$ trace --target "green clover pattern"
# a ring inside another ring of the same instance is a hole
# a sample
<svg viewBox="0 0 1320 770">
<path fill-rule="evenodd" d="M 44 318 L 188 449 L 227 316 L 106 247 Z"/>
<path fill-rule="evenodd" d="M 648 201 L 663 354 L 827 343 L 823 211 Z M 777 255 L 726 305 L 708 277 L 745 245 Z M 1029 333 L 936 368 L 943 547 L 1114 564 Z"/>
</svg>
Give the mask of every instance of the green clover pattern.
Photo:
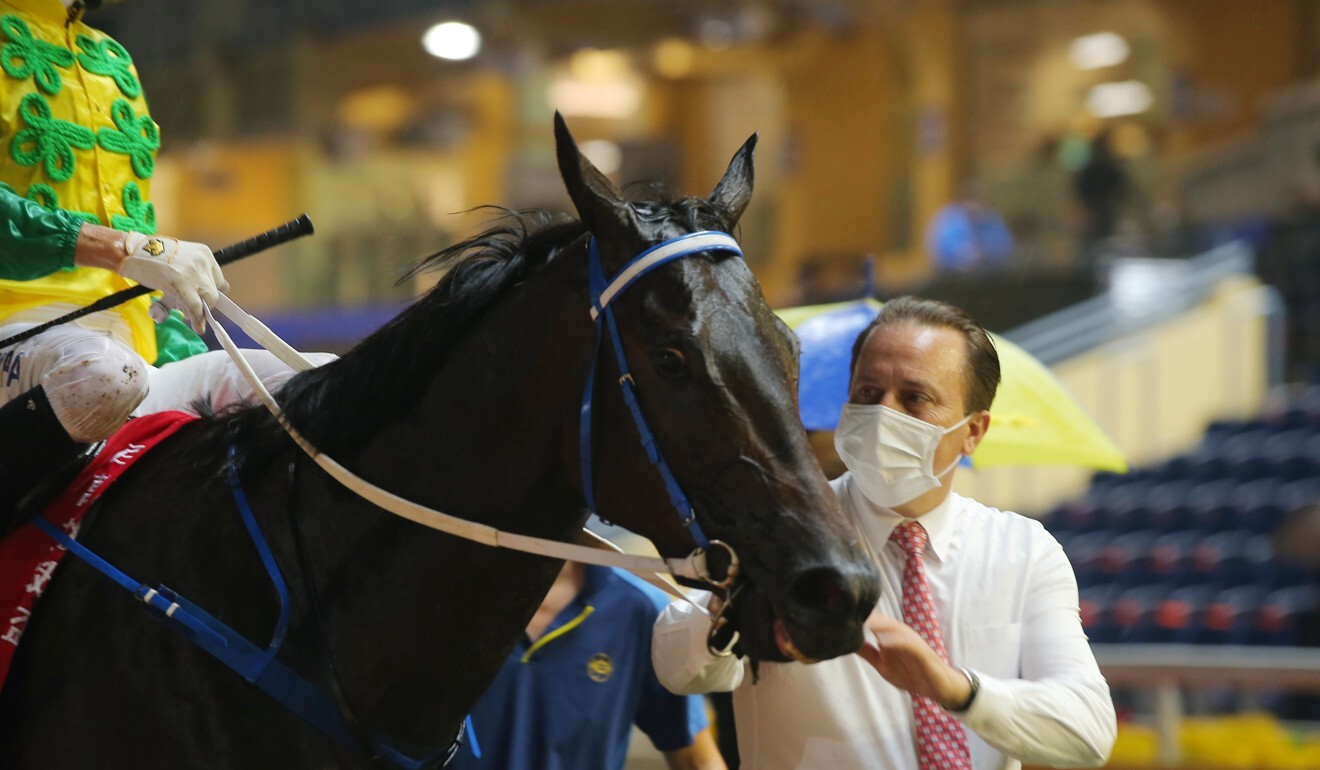
<svg viewBox="0 0 1320 770">
<path fill-rule="evenodd" d="M 133 72 L 133 62 L 126 48 L 113 39 L 107 38 L 98 41 L 87 35 L 78 35 L 76 42 L 82 52 L 78 54 L 78 60 L 84 69 L 94 74 L 112 78 L 122 93 L 130 99 L 138 97 L 142 91 L 140 82 Z"/>
<path fill-rule="evenodd" d="M 31 76 L 38 87 L 48 95 L 58 94 L 62 87 L 62 80 L 58 68 L 73 66 L 74 56 L 70 50 L 34 37 L 28 25 L 20 18 L 11 14 L 0 17 L 0 30 L 9 41 L 0 48 L 0 66 L 12 77 L 23 80 Z"/>
<path fill-rule="evenodd" d="M 150 202 L 143 201 L 141 190 L 136 182 L 128 182 L 123 189 L 122 200 L 126 215 L 111 215 L 111 226 L 118 230 L 139 232 L 150 235 L 156 233 L 156 216 L 154 205 Z"/>
<path fill-rule="evenodd" d="M 128 155 L 135 174 L 141 179 L 149 179 L 154 171 L 154 152 L 160 148 L 159 129 L 149 115 L 137 116 L 129 102 L 119 98 L 112 107 L 112 118 L 117 128 L 101 128 L 97 134 L 97 139 L 101 147 L 108 151 Z"/>
<path fill-rule="evenodd" d="M 74 149 L 92 149 L 96 143 L 96 135 L 90 130 L 71 122 L 53 118 L 49 103 L 38 92 L 31 92 L 21 100 L 18 111 L 20 120 L 28 126 L 16 133 L 10 145 L 11 157 L 22 166 L 34 166 L 42 164 L 49 178 L 56 183 L 66 181 L 73 176 L 75 168 Z"/>
</svg>

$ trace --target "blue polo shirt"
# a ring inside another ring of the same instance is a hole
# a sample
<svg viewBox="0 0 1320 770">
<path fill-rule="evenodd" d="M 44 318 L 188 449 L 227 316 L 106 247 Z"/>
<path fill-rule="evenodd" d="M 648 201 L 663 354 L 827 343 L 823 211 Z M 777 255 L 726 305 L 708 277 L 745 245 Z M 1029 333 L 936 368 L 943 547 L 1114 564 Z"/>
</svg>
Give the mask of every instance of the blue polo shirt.
<svg viewBox="0 0 1320 770">
<path fill-rule="evenodd" d="M 702 697 L 672 695 L 657 680 L 650 657 L 653 624 L 669 598 L 662 592 L 626 572 L 587 565 L 581 593 L 559 613 L 534 645 L 523 636 L 490 686 L 470 713 L 481 757 L 473 757 L 469 741 L 463 744 L 449 766 L 458 770 L 622 770 L 633 724 L 642 729 L 660 752 L 686 748 L 707 724 Z"/>
</svg>

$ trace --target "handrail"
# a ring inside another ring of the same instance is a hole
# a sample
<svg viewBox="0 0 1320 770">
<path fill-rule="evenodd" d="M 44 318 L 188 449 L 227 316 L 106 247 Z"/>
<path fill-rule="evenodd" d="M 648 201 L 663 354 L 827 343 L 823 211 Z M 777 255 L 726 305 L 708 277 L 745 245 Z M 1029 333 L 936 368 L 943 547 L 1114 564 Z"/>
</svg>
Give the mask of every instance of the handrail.
<svg viewBox="0 0 1320 770">
<path fill-rule="evenodd" d="M 1214 646 L 1179 644 L 1097 644 L 1091 646 L 1102 671 L 1111 686 L 1120 685 L 1153 690 L 1155 695 L 1155 727 L 1159 742 L 1159 761 L 1166 766 L 1177 765 L 1181 759 L 1179 728 L 1183 718 L 1182 687 L 1232 686 L 1246 688 L 1277 688 L 1307 692 L 1320 692 L 1320 648 L 1252 646 Z"/>
<path fill-rule="evenodd" d="M 1219 280 L 1230 275 L 1253 273 L 1255 256 L 1244 242 L 1235 241 L 1215 248 L 1189 260 L 1116 258 L 1109 270 L 1110 288 L 1103 294 L 1009 330 L 1003 335 L 1048 365 L 1059 362 L 1121 336 L 1171 318 L 1203 300 Z M 1146 280 L 1151 295 L 1127 299 L 1122 288 L 1125 277 L 1141 271 L 1152 272 L 1160 272 L 1160 280 Z"/>
<path fill-rule="evenodd" d="M 1091 646 L 1103 672 L 1111 685 L 1150 687 L 1165 683 L 1194 687 L 1229 685 L 1252 688 L 1277 687 L 1306 692 L 1320 692 L 1320 648 L 1249 646 L 1216 646 L 1181 644 L 1098 644 Z"/>
</svg>

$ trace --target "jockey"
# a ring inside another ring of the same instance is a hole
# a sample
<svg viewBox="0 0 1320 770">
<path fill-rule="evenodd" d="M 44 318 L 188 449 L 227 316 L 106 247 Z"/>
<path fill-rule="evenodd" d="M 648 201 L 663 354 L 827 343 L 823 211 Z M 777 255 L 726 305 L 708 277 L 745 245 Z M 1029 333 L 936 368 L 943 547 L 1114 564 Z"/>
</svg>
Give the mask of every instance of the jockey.
<svg viewBox="0 0 1320 770">
<path fill-rule="evenodd" d="M 160 141 L 131 58 L 121 44 L 83 22 L 82 0 L 0 0 L 0 222 L 0 341 L 137 283 L 161 291 L 160 301 L 145 296 L 49 330 L 0 353 L 0 537 L 12 528 L 19 503 L 43 476 L 68 462 L 88 444 L 112 435 L 131 414 L 185 407 L 195 398 L 210 398 L 215 407 L 251 394 L 222 352 L 208 353 L 198 333 L 204 330 L 204 309 L 228 286 L 208 246 L 154 234 L 156 218 L 148 190 Z M 270 387 L 288 378 L 292 372 L 263 351 L 247 351 L 246 355 Z"/>
</svg>

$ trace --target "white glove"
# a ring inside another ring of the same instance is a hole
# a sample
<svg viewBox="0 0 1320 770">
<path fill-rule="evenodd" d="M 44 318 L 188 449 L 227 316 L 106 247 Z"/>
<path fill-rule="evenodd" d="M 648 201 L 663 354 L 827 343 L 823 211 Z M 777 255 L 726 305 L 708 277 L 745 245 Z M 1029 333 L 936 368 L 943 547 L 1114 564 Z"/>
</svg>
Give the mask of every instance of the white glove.
<svg viewBox="0 0 1320 770">
<path fill-rule="evenodd" d="M 200 334 L 205 328 L 204 306 L 214 305 L 220 292 L 229 288 L 220 268 L 208 246 L 195 242 L 181 241 L 175 238 L 129 233 L 124 244 L 127 256 L 118 268 L 119 274 L 140 284 L 164 292 L 163 305 L 182 311 L 192 328 Z"/>
</svg>

